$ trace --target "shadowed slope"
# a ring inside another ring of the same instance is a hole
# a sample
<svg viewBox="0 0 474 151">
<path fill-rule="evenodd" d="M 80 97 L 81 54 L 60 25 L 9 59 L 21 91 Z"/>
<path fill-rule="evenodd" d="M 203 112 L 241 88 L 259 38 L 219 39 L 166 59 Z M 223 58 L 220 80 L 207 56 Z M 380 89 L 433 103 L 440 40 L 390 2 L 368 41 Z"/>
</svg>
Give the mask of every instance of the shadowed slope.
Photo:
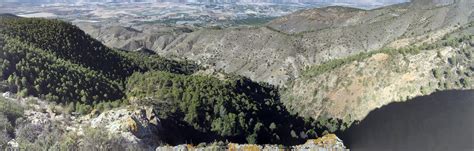
<svg viewBox="0 0 474 151">
<path fill-rule="evenodd" d="M 372 111 L 364 120 L 348 129 L 343 139 L 350 149 L 355 151 L 360 150 L 385 150 L 389 149 L 394 150 L 470 150 L 474 149 L 474 91 L 450 91 L 438 92 L 428 96 L 418 97 L 403 103 L 392 103 L 379 109 Z"/>
</svg>

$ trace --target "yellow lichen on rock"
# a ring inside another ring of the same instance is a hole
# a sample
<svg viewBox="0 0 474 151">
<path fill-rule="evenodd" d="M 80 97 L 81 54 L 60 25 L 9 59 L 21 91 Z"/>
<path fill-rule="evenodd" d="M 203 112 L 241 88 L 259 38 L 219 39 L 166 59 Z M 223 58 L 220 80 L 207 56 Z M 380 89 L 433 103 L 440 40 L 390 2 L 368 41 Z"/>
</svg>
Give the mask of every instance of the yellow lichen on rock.
<svg viewBox="0 0 474 151">
<path fill-rule="evenodd" d="M 194 146 L 191 144 L 187 144 L 186 146 L 189 151 L 191 151 L 195 150 Z"/>
<path fill-rule="evenodd" d="M 235 146 L 239 144 L 229 143 L 228 146 L 228 150 L 231 151 L 237 151 L 237 147 Z"/>
<path fill-rule="evenodd" d="M 130 132 L 134 133 L 138 131 L 138 126 L 135 120 L 130 117 L 131 118 L 127 118 L 125 121 L 125 124 L 128 128 L 130 131 Z"/>
<path fill-rule="evenodd" d="M 262 150 L 262 146 L 257 145 L 253 144 L 240 144 L 230 143 L 226 146 L 228 147 L 227 150 L 230 151 L 258 151 Z"/>
<path fill-rule="evenodd" d="M 339 149 L 345 148 L 345 147 L 340 139 L 334 134 L 329 134 L 325 135 L 316 139 L 310 139 L 304 144 L 301 146 L 318 146 L 322 148 L 341 148 Z"/>
<path fill-rule="evenodd" d="M 244 145 L 243 147 L 243 151 L 260 151 L 261 150 L 260 146 L 253 144 L 247 144 L 249 145 Z"/>
</svg>

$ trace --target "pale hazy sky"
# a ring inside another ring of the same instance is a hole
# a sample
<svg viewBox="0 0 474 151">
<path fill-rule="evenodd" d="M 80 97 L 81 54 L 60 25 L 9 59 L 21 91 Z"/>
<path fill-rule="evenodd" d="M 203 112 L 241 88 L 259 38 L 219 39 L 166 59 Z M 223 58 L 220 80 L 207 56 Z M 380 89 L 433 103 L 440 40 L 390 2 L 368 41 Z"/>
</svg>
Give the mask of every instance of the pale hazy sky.
<svg viewBox="0 0 474 151">
<path fill-rule="evenodd" d="M 29 2 L 27 3 L 36 2 L 42 3 L 47 2 L 74 2 L 93 1 L 104 1 L 102 2 L 111 1 L 157 1 L 155 0 L 0 0 L 0 4 L 2 2 Z M 392 3 L 405 2 L 409 0 L 313 0 L 311 1 L 318 2 L 328 1 L 339 2 L 347 2 L 366 3 Z M 168 1 L 170 0 L 166 0 L 164 1 Z M 308 0 L 304 0 L 307 1 L 309 1 Z M 310 1 L 312 0 L 309 0 Z"/>
</svg>

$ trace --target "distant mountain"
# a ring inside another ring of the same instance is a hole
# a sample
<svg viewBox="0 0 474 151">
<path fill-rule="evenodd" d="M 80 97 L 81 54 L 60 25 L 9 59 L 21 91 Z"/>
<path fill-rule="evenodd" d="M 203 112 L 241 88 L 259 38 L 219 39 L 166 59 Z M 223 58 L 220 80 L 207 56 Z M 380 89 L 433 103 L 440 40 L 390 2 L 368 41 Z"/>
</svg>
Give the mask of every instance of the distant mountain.
<svg viewBox="0 0 474 151">
<path fill-rule="evenodd" d="M 142 31 L 138 32 L 121 27 L 103 27 L 84 25 L 78 25 L 85 31 L 111 47 L 133 50 L 143 47 L 156 51 L 159 55 L 172 56 L 178 56 L 194 60 L 198 62 L 229 73 L 237 73 L 258 81 L 263 81 L 278 85 L 283 85 L 288 81 L 299 77 L 303 69 L 326 62 L 333 59 L 342 58 L 363 52 L 369 52 L 385 47 L 401 47 L 416 43 L 431 42 L 441 38 L 445 34 L 473 20 L 472 9 L 474 2 L 469 0 L 460 0 L 453 3 L 449 0 L 417 0 L 412 3 L 399 4 L 373 10 L 366 10 L 336 6 L 298 11 L 292 14 L 275 19 L 263 27 L 252 28 L 222 29 L 201 29 L 189 33 L 175 32 L 158 32 L 150 27 L 137 27 Z M 128 37 L 125 39 L 119 37 Z"/>
<path fill-rule="evenodd" d="M 349 3 L 372 4 L 389 4 L 406 2 L 409 0 L 360 0 L 356 1 L 352 0 L 3 0 L 3 2 L 31 3 L 41 4 L 50 3 L 90 3 L 94 2 L 109 3 L 127 3 L 146 2 L 150 3 L 157 2 L 166 2 L 187 3 L 199 2 L 204 3 L 237 3 L 235 2 L 243 3 Z"/>
</svg>

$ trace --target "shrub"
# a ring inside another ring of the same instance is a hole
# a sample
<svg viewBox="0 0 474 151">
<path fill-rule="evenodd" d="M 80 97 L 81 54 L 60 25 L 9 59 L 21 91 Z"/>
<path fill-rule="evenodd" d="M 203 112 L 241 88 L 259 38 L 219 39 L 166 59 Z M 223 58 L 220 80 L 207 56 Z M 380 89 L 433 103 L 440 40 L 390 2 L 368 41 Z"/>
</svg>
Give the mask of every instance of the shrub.
<svg viewBox="0 0 474 151">
<path fill-rule="evenodd" d="M 58 150 L 60 146 L 59 145 L 62 140 L 62 139 L 64 132 L 60 130 L 62 128 L 57 126 L 52 123 L 48 123 L 40 125 L 30 124 L 32 123 L 28 123 L 18 129 L 17 131 L 17 135 L 18 135 L 16 139 L 20 146 L 20 150 L 26 149 L 31 150 Z"/>
<path fill-rule="evenodd" d="M 84 135 L 81 143 L 80 144 L 81 148 L 87 150 L 122 150 L 126 149 L 126 144 L 125 140 L 118 136 L 110 133 L 105 129 L 101 127 L 97 127 L 99 128 L 88 128 L 84 129 Z"/>
<path fill-rule="evenodd" d="M 79 150 L 80 148 L 80 136 L 79 136 L 74 132 L 69 133 L 63 134 L 63 138 L 62 139 L 59 143 L 60 150 Z"/>
<path fill-rule="evenodd" d="M 7 132 L 12 132 L 13 129 L 12 122 L 9 121 L 4 114 L 0 114 L 0 130 Z"/>
<path fill-rule="evenodd" d="M 453 57 L 449 58 L 448 57 L 448 62 L 452 65 L 456 65 L 457 63 L 457 59 Z"/>
<path fill-rule="evenodd" d="M 465 88 L 469 88 L 471 83 L 471 82 L 469 78 L 461 78 L 460 81 L 463 87 Z"/>
<path fill-rule="evenodd" d="M 6 146 L 7 144 L 11 139 L 9 135 L 6 131 L 2 130 L 0 130 L 0 146 Z"/>
<path fill-rule="evenodd" d="M 43 127 L 39 125 L 28 123 L 22 123 L 16 131 L 15 130 L 16 135 L 16 139 L 22 142 L 23 143 L 35 143 L 35 142 L 39 136 L 43 131 Z"/>
<path fill-rule="evenodd" d="M 76 103 L 75 108 L 76 106 L 75 110 L 78 114 L 82 114 L 82 115 L 90 113 L 92 110 L 93 109 L 91 105 L 84 104 L 80 103 Z"/>
<path fill-rule="evenodd" d="M 74 112 L 75 112 L 75 107 L 74 103 L 67 103 L 63 108 L 63 114 L 70 114 Z"/>
<path fill-rule="evenodd" d="M 4 98 L 0 97 L 0 114 L 2 114 L 7 118 L 10 123 L 14 123 L 16 120 L 18 118 L 23 116 L 23 107 L 19 104 L 15 102 L 8 100 L 7 100 Z"/>
<path fill-rule="evenodd" d="M 432 69 L 432 72 L 434 77 L 439 80 L 441 78 L 442 78 L 443 71 L 442 73 L 441 69 Z"/>
</svg>

